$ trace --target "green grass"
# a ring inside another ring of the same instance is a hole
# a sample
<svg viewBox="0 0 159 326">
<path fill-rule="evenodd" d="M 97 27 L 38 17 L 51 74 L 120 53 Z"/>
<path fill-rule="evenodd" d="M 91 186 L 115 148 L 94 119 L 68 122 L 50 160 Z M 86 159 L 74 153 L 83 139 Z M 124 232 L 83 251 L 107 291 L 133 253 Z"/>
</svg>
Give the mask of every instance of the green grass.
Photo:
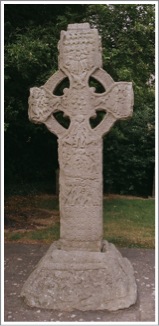
<svg viewBox="0 0 159 326">
<path fill-rule="evenodd" d="M 27 243 L 35 243 L 39 242 L 46 243 L 50 243 L 54 241 L 59 239 L 60 235 L 60 228 L 59 223 L 55 223 L 53 227 L 49 227 L 37 230 L 20 232 L 16 231 L 17 232 L 10 232 L 6 234 L 6 240 L 11 241 L 22 242 Z"/>
<path fill-rule="evenodd" d="M 103 238 L 121 247 L 131 247 L 154 248 L 155 244 L 155 201 L 151 199 L 137 199 L 117 198 L 113 199 L 105 198 L 103 204 Z M 5 234 L 5 241 L 30 242 L 35 242 L 50 243 L 60 238 L 60 222 L 56 221 L 52 227 L 48 226 L 44 228 L 33 230 L 29 230 L 21 232 L 17 230 L 15 231 L 10 231 Z M 52 196 L 44 196 L 36 197 L 35 195 L 34 203 L 35 207 L 51 210 L 58 211 L 59 205 L 58 201 L 56 197 L 52 198 Z"/>
<path fill-rule="evenodd" d="M 104 212 L 103 216 L 104 224 L 104 238 L 113 243 L 120 246 L 133 247 L 154 248 L 155 242 L 154 238 L 155 236 L 155 204 L 154 200 L 150 199 L 145 200 L 141 199 L 106 199 L 104 202 Z"/>
<path fill-rule="evenodd" d="M 8 235 L 8 240 L 11 241 L 17 241 L 21 239 L 22 237 L 20 233 L 16 232 L 14 233 L 12 233 Z"/>
<path fill-rule="evenodd" d="M 56 223 L 53 227 L 49 227 L 41 230 L 35 231 L 30 232 L 28 236 L 28 239 L 35 240 L 42 240 L 42 241 L 44 240 L 48 242 L 52 242 L 59 239 L 60 235 L 60 227 L 59 223 Z"/>
</svg>

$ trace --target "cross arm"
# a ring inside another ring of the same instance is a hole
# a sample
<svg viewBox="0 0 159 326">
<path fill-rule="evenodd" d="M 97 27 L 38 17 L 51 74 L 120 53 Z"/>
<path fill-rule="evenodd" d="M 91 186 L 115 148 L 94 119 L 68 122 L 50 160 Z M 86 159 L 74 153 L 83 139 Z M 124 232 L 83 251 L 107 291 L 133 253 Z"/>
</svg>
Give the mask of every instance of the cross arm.
<svg viewBox="0 0 159 326">
<path fill-rule="evenodd" d="M 103 110 L 107 112 L 103 120 L 94 130 L 96 132 L 101 135 L 103 135 L 107 133 L 113 125 L 114 124 L 116 120 L 123 120 L 128 118 L 132 116 L 134 99 L 133 94 L 132 83 L 130 82 L 117 82 L 112 84 L 110 88 L 104 93 L 102 95 L 100 94 L 94 94 L 94 107 L 95 111 Z"/>
<path fill-rule="evenodd" d="M 29 120 L 35 124 L 39 124 L 44 123 L 51 132 L 57 135 L 60 135 L 66 131 L 65 128 L 60 125 L 54 117 L 53 114 L 54 113 L 60 110 L 61 106 L 61 98 L 52 94 L 46 87 L 42 86 L 40 88 L 34 87 L 30 89 L 29 106 L 28 114 L 29 116 Z"/>
</svg>

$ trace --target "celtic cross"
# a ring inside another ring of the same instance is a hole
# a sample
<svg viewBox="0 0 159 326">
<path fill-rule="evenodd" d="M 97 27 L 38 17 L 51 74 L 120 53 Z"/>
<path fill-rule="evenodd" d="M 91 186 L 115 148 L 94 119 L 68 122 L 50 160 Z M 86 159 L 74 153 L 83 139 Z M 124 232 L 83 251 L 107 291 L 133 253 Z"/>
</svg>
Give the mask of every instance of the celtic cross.
<svg viewBox="0 0 159 326">
<path fill-rule="evenodd" d="M 59 69 L 44 85 L 39 88 L 35 87 L 30 90 L 29 107 L 29 119 L 34 123 L 44 123 L 49 130 L 58 136 L 58 145 L 60 172 L 60 238 L 61 248 L 68 250 L 101 251 L 103 227 L 102 216 L 102 197 L 103 193 L 102 184 L 102 138 L 111 128 L 118 119 L 126 119 L 132 115 L 133 103 L 133 91 L 131 82 L 114 82 L 110 75 L 102 69 L 102 59 L 101 40 L 96 29 L 91 29 L 88 23 L 82 24 L 72 24 L 68 25 L 67 31 L 62 31 L 60 40 L 58 45 L 59 53 Z M 59 111 L 63 111 L 64 115 L 70 118 L 70 126 L 66 129 L 55 119 L 54 113 Z M 69 79 L 70 87 L 64 89 L 64 93 L 61 97 L 54 94 L 57 87 L 67 76 Z M 102 94 L 96 93 L 94 88 L 89 86 L 89 78 L 92 77 L 102 84 L 105 90 Z M 106 112 L 102 121 L 93 129 L 90 124 L 90 118 L 96 117 L 97 112 L 102 110 Z"/>
</svg>

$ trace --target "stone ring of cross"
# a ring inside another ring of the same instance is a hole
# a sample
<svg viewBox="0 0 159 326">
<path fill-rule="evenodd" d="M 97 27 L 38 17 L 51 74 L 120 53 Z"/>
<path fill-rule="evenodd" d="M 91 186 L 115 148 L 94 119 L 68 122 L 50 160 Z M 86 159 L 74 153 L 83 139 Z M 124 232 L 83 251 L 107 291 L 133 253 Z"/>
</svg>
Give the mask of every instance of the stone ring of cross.
<svg viewBox="0 0 159 326">
<path fill-rule="evenodd" d="M 68 25 L 67 31 L 62 31 L 60 40 L 58 45 L 59 53 L 59 70 L 54 74 L 49 79 L 44 85 L 39 88 L 35 87 L 30 90 L 29 107 L 29 119 L 35 123 L 44 123 L 50 131 L 60 137 L 64 136 L 69 133 L 56 119 L 53 114 L 60 111 L 64 112 L 64 116 L 68 116 L 71 122 L 69 128 L 73 128 L 74 123 L 82 119 L 83 123 L 81 127 L 90 129 L 89 119 L 96 116 L 97 111 L 105 111 L 106 115 L 100 124 L 95 127 L 92 131 L 96 136 L 98 135 L 101 137 L 108 132 L 117 119 L 126 119 L 132 116 L 133 100 L 133 91 L 131 82 L 114 82 L 112 78 L 107 72 L 102 69 L 101 39 L 96 29 L 91 29 L 88 23 L 78 24 Z M 54 91 L 63 80 L 68 77 L 70 85 L 70 87 L 64 89 L 64 94 L 61 96 L 54 95 Z M 105 90 L 102 94 L 95 93 L 95 87 L 89 87 L 89 77 L 92 77 L 102 84 Z M 78 43 L 77 40 L 77 33 L 78 35 Z"/>
</svg>

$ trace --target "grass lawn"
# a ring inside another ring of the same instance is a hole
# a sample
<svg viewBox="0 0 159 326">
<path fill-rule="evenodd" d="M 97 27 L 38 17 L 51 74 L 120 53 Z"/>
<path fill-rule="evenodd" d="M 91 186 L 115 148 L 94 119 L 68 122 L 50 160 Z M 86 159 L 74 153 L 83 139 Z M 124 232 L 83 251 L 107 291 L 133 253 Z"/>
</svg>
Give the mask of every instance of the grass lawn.
<svg viewBox="0 0 159 326">
<path fill-rule="evenodd" d="M 104 212 L 103 216 L 104 220 L 104 238 L 113 243 L 119 246 L 133 247 L 154 248 L 155 244 L 155 201 L 151 199 L 123 199 L 108 199 L 104 200 Z"/>
<path fill-rule="evenodd" d="M 155 201 L 152 199 L 132 198 L 132 199 L 124 197 L 105 197 L 103 203 L 103 238 L 121 247 L 131 247 L 154 248 L 155 244 Z M 6 209 L 7 215 L 11 221 L 13 220 L 13 226 L 8 224 L 5 228 L 5 241 L 8 242 L 39 243 L 51 243 L 55 240 L 59 239 L 60 235 L 60 226 L 59 207 L 58 198 L 48 195 L 30 196 L 21 197 L 23 196 L 12 196 L 6 200 Z"/>
</svg>

